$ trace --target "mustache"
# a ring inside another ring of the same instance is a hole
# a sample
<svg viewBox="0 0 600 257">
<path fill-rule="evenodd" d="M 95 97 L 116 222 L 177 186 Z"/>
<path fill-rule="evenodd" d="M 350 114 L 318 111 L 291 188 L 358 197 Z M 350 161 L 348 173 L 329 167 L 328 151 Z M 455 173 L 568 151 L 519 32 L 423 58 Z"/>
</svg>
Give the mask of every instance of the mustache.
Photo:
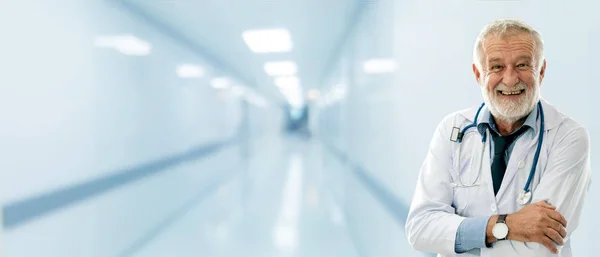
<svg viewBox="0 0 600 257">
<path fill-rule="evenodd" d="M 514 86 L 510 87 L 503 83 L 502 82 L 496 85 L 494 89 L 494 90 L 498 91 L 498 90 L 502 91 L 507 90 L 523 90 L 527 89 L 527 84 L 522 81 L 519 82 L 519 83 Z"/>
</svg>

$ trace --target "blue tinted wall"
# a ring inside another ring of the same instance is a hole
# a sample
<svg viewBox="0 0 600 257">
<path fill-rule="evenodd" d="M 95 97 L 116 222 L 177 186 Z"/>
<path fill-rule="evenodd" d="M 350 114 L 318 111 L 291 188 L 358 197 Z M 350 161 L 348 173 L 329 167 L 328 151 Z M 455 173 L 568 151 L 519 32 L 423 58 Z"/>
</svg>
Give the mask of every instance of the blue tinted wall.
<svg viewBox="0 0 600 257">
<path fill-rule="evenodd" d="M 366 191 L 353 181 L 348 182 L 345 209 L 356 222 L 350 223 L 353 230 L 363 232 L 358 235 L 366 256 L 381 256 L 377 253 L 410 251 L 404 235 L 404 215 L 410 202 L 418 174 L 435 128 L 444 115 L 457 110 L 478 105 L 483 101 L 471 68 L 473 45 L 479 30 L 493 19 L 503 17 L 520 17 L 540 30 L 545 41 L 547 72 L 542 88 L 542 96 L 547 100 L 588 128 L 592 138 L 592 146 L 597 145 L 596 139 L 600 134 L 600 123 L 595 112 L 600 106 L 594 97 L 600 92 L 595 81 L 595 72 L 600 66 L 595 60 L 600 58 L 600 52 L 596 46 L 600 45 L 600 18 L 594 13 L 600 6 L 596 1 L 476 1 L 472 0 L 450 1 L 435 0 L 421 1 L 385 1 L 365 1 L 354 31 L 344 44 L 342 53 L 322 84 L 324 98 L 310 107 L 313 114 L 311 126 L 322 141 L 343 153 L 350 165 L 339 167 L 345 172 L 362 171 L 385 188 L 391 199 L 373 190 Z M 587 199 L 579 228 L 573 236 L 574 254 L 584 256 L 592 256 L 600 250 L 593 234 L 600 228 L 593 215 L 600 210 L 600 187 L 593 183 Z M 365 70 L 365 62 L 374 58 L 394 60 L 396 68 L 392 73 L 368 74 Z M 392 210 L 379 207 L 365 208 L 373 195 Z M 593 146 L 592 153 L 592 169 L 600 164 Z M 397 219 L 396 226 L 389 226 L 387 220 Z M 598 180 L 598 173 L 594 171 L 593 180 Z"/>
<path fill-rule="evenodd" d="M 252 92 L 252 85 L 239 84 L 234 74 L 228 74 L 204 59 L 200 50 L 182 42 L 123 6 L 120 1 L 1 1 L 0 10 L 0 128 L 0 199 L 3 207 L 2 256 L 117 256 L 129 252 L 178 208 L 205 189 L 244 166 L 243 158 L 249 139 L 263 137 L 280 129 L 281 110 L 268 102 L 247 101 L 245 92 Z M 213 78 L 227 78 L 227 83 L 215 89 L 212 83 Z"/>
</svg>

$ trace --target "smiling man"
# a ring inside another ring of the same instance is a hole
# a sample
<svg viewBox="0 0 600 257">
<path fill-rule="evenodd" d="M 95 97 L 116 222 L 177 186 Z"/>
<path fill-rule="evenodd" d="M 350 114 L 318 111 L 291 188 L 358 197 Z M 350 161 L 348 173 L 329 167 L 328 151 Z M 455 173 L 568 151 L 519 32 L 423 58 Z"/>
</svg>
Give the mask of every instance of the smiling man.
<svg viewBox="0 0 600 257">
<path fill-rule="evenodd" d="M 578 123 L 560 112 L 540 97 L 540 89 L 546 70 L 543 42 L 540 33 L 524 22 L 514 19 L 498 19 L 485 26 L 476 39 L 472 69 L 481 90 L 484 103 L 480 106 L 449 114 L 440 122 L 431 141 L 429 151 L 421 168 L 406 225 L 407 236 L 412 246 L 418 250 L 437 253 L 441 256 L 572 256 L 570 236 L 579 225 L 580 213 L 591 182 L 590 155 L 590 139 L 587 130 Z"/>
</svg>

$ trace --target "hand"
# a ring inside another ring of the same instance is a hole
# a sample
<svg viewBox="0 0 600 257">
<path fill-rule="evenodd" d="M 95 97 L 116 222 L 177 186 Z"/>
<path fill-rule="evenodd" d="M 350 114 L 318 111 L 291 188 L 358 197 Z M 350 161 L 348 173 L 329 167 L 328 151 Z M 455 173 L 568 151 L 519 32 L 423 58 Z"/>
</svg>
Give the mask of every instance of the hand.
<svg viewBox="0 0 600 257">
<path fill-rule="evenodd" d="M 563 215 L 556 211 L 557 208 L 543 201 L 526 206 L 516 213 L 511 214 L 506 217 L 506 223 L 509 228 L 509 232 L 507 239 L 523 242 L 536 242 L 542 244 L 552 252 L 556 254 L 558 250 L 556 245 L 563 245 L 567 232 L 566 230 L 567 222 Z"/>
</svg>

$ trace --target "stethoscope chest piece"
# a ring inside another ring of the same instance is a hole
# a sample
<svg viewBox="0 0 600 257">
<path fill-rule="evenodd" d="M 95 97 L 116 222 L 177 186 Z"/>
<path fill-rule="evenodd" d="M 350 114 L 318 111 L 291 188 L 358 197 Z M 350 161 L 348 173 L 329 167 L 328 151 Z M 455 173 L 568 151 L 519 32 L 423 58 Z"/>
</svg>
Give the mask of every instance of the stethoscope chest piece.
<svg viewBox="0 0 600 257">
<path fill-rule="evenodd" d="M 525 205 L 529 203 L 531 199 L 531 191 L 524 191 L 524 190 L 520 192 L 518 197 L 517 199 L 517 203 L 521 205 Z"/>
</svg>

